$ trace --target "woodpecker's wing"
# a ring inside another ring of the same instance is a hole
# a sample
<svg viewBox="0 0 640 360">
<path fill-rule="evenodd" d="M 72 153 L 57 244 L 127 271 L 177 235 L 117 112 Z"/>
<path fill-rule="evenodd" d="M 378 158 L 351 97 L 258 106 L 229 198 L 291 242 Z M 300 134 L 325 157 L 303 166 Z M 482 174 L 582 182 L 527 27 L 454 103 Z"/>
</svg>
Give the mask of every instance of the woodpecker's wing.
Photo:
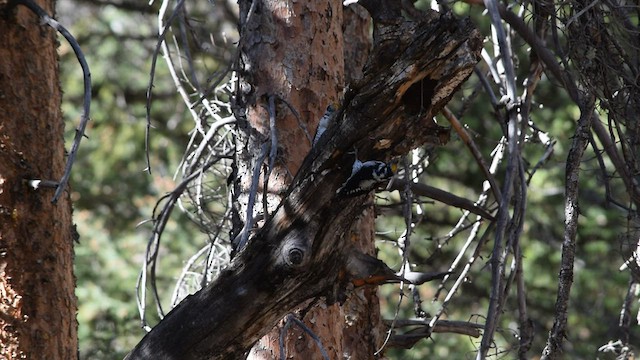
<svg viewBox="0 0 640 360">
<path fill-rule="evenodd" d="M 375 188 L 377 184 L 390 178 L 393 176 L 393 172 L 390 166 L 384 162 L 373 160 L 367 161 L 363 163 L 356 159 L 354 162 L 351 175 L 337 191 L 338 194 L 344 196 L 357 196 L 368 192 Z"/>
</svg>

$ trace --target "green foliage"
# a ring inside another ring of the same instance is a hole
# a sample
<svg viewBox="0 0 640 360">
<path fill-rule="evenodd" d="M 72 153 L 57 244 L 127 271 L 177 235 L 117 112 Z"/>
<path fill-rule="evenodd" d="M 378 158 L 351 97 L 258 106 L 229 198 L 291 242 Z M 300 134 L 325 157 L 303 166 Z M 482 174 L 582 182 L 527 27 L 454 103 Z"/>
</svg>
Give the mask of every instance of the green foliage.
<svg viewBox="0 0 640 360">
<path fill-rule="evenodd" d="M 102 7 L 61 2 L 59 12 L 78 16 L 62 16 L 61 21 L 71 23 L 70 30 L 77 36 L 91 67 L 93 86 L 93 96 L 91 120 L 74 166 L 71 184 L 75 210 L 74 217 L 80 236 L 80 243 L 76 245 L 76 263 L 80 357 L 84 359 L 121 359 L 143 336 L 135 298 L 136 284 L 146 248 L 146 241 L 150 234 L 151 223 L 140 224 L 151 217 L 153 208 L 159 197 L 176 186 L 172 176 L 181 158 L 188 139 L 187 135 L 190 125 L 184 121 L 185 110 L 167 77 L 166 66 L 158 65 L 155 86 L 150 139 L 151 175 L 146 172 L 145 135 L 145 96 L 149 80 L 151 55 L 156 43 L 153 14 L 132 13 L 109 6 Z M 163 247 L 162 271 L 158 280 L 165 311 L 169 300 L 170 290 L 181 269 L 183 261 L 196 251 L 195 242 L 203 243 L 204 239 L 185 216 L 174 216 L 163 236 L 168 240 Z M 82 107 L 82 76 L 73 53 L 65 43 L 61 43 L 60 52 L 61 82 L 65 93 L 63 107 L 67 124 L 67 141 L 72 139 Z M 147 314 L 152 325 L 158 321 L 157 315 Z M 66 12 L 72 5 L 75 11 Z"/>
<path fill-rule="evenodd" d="M 629 274 L 618 270 L 622 262 L 620 238 L 628 231 L 626 214 L 614 206 L 608 205 L 600 165 L 593 149 L 589 147 L 581 165 L 579 229 L 574 279 L 570 303 L 567 345 L 565 351 L 566 358 L 612 358 L 597 352 L 599 347 L 622 336 L 618 323 L 629 280 Z M 521 241 L 528 313 L 533 322 L 535 335 L 529 355 L 541 354 L 549 331 L 552 327 L 563 237 L 565 162 L 579 112 L 577 107 L 556 84 L 543 77 L 536 91 L 534 108 L 530 114 L 533 122 L 557 141 L 552 157 L 539 168 L 531 178 L 527 195 L 527 211 Z M 442 241 L 460 216 L 459 211 L 438 203 L 427 202 L 423 206 L 424 214 L 421 222 L 412 232 L 410 260 L 419 271 L 446 270 L 469 234 L 468 230 L 460 232 L 447 241 Z M 481 190 L 484 177 L 465 145 L 452 130 L 452 139 L 447 145 L 437 149 L 429 158 L 429 165 L 423 177 L 428 184 L 468 199 L 476 199 Z M 462 121 L 487 160 L 491 158 L 489 153 L 503 134 L 500 125 L 495 120 L 488 95 L 481 89 L 474 74 L 449 105 L 454 114 L 466 106 Z M 484 323 L 491 284 L 489 260 L 494 238 L 489 235 L 489 243 L 474 264 L 469 276 L 447 308 L 445 319 Z M 455 334 L 434 334 L 430 340 L 421 340 L 416 347 L 408 350 L 390 349 L 386 354 L 393 359 L 444 358 L 475 358 L 480 339 Z M 503 353 L 489 352 L 497 358 L 516 358 L 518 346 L 518 306 L 513 284 L 511 299 L 505 305 L 495 344 Z M 377 221 L 379 257 L 397 270 L 402 262 L 394 239 L 399 239 L 405 227 L 403 220 L 383 219 Z M 422 287 L 423 310 L 432 315 L 437 311 L 453 281 L 449 280 L 444 293 L 434 300 L 438 282 Z M 385 318 L 393 318 L 398 304 L 398 286 L 388 285 L 380 290 L 384 299 L 383 314 Z M 471 16 L 484 34 L 489 36 L 488 21 L 478 10 L 461 3 L 454 3 L 453 8 L 458 14 Z M 524 146 L 523 153 L 527 163 L 526 171 L 530 172 L 545 152 L 543 144 L 531 142 Z M 405 288 L 406 295 L 398 318 L 412 317 L 412 298 Z M 515 44 L 517 59 L 528 59 L 528 47 Z M 622 186 L 612 185 L 610 191 L 615 198 L 626 198 Z M 632 324 L 631 339 L 640 339 L 640 329 Z M 520 70 L 526 75 L 528 64 L 520 63 Z M 639 305 L 635 302 L 630 314 L 637 314 Z M 446 119 L 439 118 L 439 124 L 447 125 Z M 611 184 L 618 184 L 616 179 L 608 179 Z M 413 219 L 419 216 L 414 207 Z M 500 170 L 496 178 L 503 179 Z M 471 96 L 474 101 L 466 103 Z"/>
</svg>

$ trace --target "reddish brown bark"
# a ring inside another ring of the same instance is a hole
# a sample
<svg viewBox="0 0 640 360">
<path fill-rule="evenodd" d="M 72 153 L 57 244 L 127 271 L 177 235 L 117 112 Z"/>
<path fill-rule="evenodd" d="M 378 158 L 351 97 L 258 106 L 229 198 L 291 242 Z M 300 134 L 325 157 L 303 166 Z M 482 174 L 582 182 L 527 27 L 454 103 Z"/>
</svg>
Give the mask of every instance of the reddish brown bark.
<svg viewBox="0 0 640 360">
<path fill-rule="evenodd" d="M 384 330 L 381 319 L 377 287 L 371 286 L 364 286 L 354 290 L 341 309 L 342 316 L 340 320 L 344 333 L 342 341 L 343 353 L 348 354 L 355 359 L 362 359 L 373 358 L 373 354 L 379 349 L 383 341 Z M 367 60 L 372 43 L 370 31 L 371 27 L 371 18 L 364 8 L 356 6 L 349 6 L 345 11 L 343 25 L 345 75 L 348 83 L 355 82 L 362 78 L 363 68 Z M 375 245 L 374 241 L 375 225 L 375 210 L 371 207 L 364 210 L 352 228 L 351 237 L 355 248 L 375 257 Z M 373 196 L 367 199 L 366 203 L 373 203 Z"/>
<path fill-rule="evenodd" d="M 270 140 L 269 117 L 267 110 L 267 100 L 270 95 L 276 97 L 277 112 L 278 156 L 272 175 L 269 192 L 276 194 L 284 192 L 299 168 L 311 145 L 304 128 L 312 137 L 318 122 L 327 105 L 338 100 L 338 95 L 344 85 L 343 41 L 340 27 L 342 22 L 342 4 L 337 0 L 327 1 L 299 2 L 288 3 L 276 0 L 258 2 L 255 11 L 241 29 L 244 40 L 242 81 L 246 84 L 247 91 L 241 105 L 246 108 L 246 118 L 251 130 L 246 132 L 247 152 L 239 155 L 242 164 L 249 165 L 259 152 L 259 145 Z M 251 184 L 251 171 L 243 172 L 240 167 L 242 191 L 247 193 Z M 246 9 L 250 6 L 251 0 L 240 4 Z M 301 118 L 297 118 L 290 108 L 294 108 Z"/>
<path fill-rule="evenodd" d="M 77 334 L 75 284 L 73 273 L 73 230 L 70 203 L 66 195 L 55 204 L 50 203 L 54 191 L 47 189 L 34 190 L 25 183 L 27 179 L 57 180 L 62 174 L 64 163 L 64 127 L 60 105 L 61 93 L 59 85 L 56 47 L 58 41 L 54 31 L 41 25 L 39 19 L 22 6 L 0 15 L 0 114 L 0 358 L 53 359 L 77 359 Z M 53 1 L 47 1 L 43 6 L 51 14 L 53 7 Z"/>
<path fill-rule="evenodd" d="M 276 96 L 276 127 L 278 138 L 278 156 L 269 182 L 268 197 L 269 208 L 274 209 L 282 200 L 279 195 L 287 189 L 311 147 L 307 134 L 312 139 L 319 120 L 328 105 L 337 101 L 344 84 L 345 73 L 344 68 L 342 25 L 343 11 L 340 0 L 287 3 L 275 0 L 259 2 L 255 12 L 241 31 L 247 40 L 243 49 L 246 71 L 243 78 L 255 91 L 246 98 L 247 120 L 252 130 L 257 130 L 263 137 L 248 137 L 248 151 L 245 157 L 239 157 L 238 166 L 249 168 L 259 156 L 260 143 L 271 137 L 267 100 L 271 96 Z M 305 323 L 322 341 L 330 358 L 339 358 L 343 352 L 342 345 L 344 322 L 340 307 L 318 304 L 305 317 Z M 299 358 L 303 353 L 307 359 L 322 359 L 321 354 L 314 342 L 298 326 L 290 326 L 287 332 L 284 348 L 288 358 Z M 281 322 L 253 348 L 249 359 L 280 359 L 279 339 L 284 323 Z M 242 176 L 242 193 L 249 194 L 252 171 L 238 171 Z M 288 107 L 292 107 L 300 115 L 299 120 Z M 242 212 L 246 212 L 246 208 L 242 206 Z"/>
<path fill-rule="evenodd" d="M 360 78 L 371 44 L 369 31 L 371 23 L 369 16 L 363 8 L 349 8 L 342 14 L 343 8 L 339 2 L 315 2 L 306 6 L 298 5 L 284 11 L 282 3 L 266 4 L 274 13 L 269 15 L 265 9 L 259 12 L 261 18 L 251 20 L 246 28 L 260 33 L 247 33 L 250 39 L 269 37 L 286 40 L 274 43 L 261 43 L 265 47 L 252 47 L 247 53 L 256 55 L 251 61 L 251 74 L 245 78 L 254 80 L 251 84 L 256 90 L 255 98 L 265 98 L 274 94 L 285 99 L 300 115 L 313 137 L 315 128 L 327 105 L 336 101 L 343 86 L 345 77 L 351 80 Z M 337 358 L 348 354 L 354 358 L 365 359 L 376 351 L 381 327 L 378 299 L 374 288 L 359 289 L 343 306 L 319 304 L 313 306 L 304 318 L 305 325 L 320 338 L 330 358 Z M 271 191 L 276 193 L 288 187 L 291 179 L 286 172 L 295 173 L 309 150 L 309 145 L 298 121 L 291 112 L 280 106 L 277 121 L 278 141 L 281 165 L 287 169 L 276 170 Z M 298 326 L 290 326 L 283 345 L 288 358 L 322 359 L 321 353 L 316 343 Z M 285 323 L 280 323 L 253 348 L 250 359 L 280 359 L 279 339 Z M 358 242 L 357 247 L 370 254 L 374 252 L 373 235 L 373 210 L 363 212 L 361 219 L 354 227 Z M 268 115 L 264 105 L 249 106 L 247 121 L 267 137 L 271 133 L 265 125 Z M 244 189 L 249 190 L 251 176 L 245 176 Z M 274 26 L 253 27 L 253 21 Z M 281 200 L 276 197 L 269 200 L 275 205 Z M 282 16 L 281 21 L 274 21 L 272 17 Z M 297 36 L 281 37 L 287 34 L 301 34 Z M 265 35 L 265 28 L 272 32 Z"/>
</svg>

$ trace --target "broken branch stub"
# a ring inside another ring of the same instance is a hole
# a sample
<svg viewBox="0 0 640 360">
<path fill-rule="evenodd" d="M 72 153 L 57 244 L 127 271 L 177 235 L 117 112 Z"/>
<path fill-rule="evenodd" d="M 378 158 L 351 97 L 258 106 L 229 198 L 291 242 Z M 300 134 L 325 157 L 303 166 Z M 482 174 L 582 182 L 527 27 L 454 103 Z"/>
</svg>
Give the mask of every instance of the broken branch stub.
<svg viewBox="0 0 640 360">
<path fill-rule="evenodd" d="M 346 234 L 362 208 L 362 197 L 342 198 L 335 192 L 350 174 L 354 155 L 349 153 L 356 147 L 359 159 L 387 160 L 426 143 L 440 145 L 448 140 L 448 130 L 437 125 L 432 120 L 471 73 L 478 60 L 481 47 L 481 36 L 468 20 L 461 20 L 433 12 L 427 13 L 423 21 L 414 22 L 388 16 L 396 11 L 374 13 L 374 46 L 360 81 L 349 88 L 334 121 L 305 160 L 280 206 L 215 282 L 186 299 L 174 309 L 136 346 L 126 359 L 160 358 L 165 359 L 241 359 L 255 342 L 285 315 L 307 299 L 324 295 L 329 302 L 341 298 L 349 279 L 344 279 L 351 244 Z"/>
</svg>

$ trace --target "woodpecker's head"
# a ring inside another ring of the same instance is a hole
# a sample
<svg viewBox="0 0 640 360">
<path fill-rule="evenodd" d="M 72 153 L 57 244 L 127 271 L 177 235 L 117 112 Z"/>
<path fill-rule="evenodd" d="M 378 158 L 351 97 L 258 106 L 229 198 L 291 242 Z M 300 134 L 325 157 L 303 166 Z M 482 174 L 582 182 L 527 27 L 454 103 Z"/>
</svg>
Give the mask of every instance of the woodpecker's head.
<svg viewBox="0 0 640 360">
<path fill-rule="evenodd" d="M 372 178 L 377 182 L 385 180 L 391 178 L 395 173 L 394 164 L 387 164 L 383 162 L 376 162 L 376 165 L 374 169 L 372 174 Z M 398 165 L 395 165 L 396 170 Z"/>
</svg>

